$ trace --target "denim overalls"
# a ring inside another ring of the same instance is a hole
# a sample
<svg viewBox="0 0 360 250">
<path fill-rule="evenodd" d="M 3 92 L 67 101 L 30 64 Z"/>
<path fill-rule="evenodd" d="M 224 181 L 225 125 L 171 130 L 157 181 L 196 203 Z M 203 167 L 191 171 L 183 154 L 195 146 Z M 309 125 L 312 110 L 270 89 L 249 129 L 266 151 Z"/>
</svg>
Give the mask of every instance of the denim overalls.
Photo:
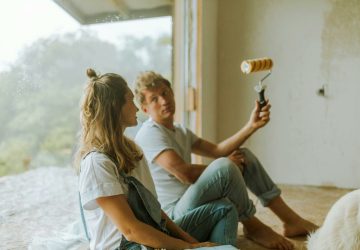
<svg viewBox="0 0 360 250">
<path fill-rule="evenodd" d="M 120 170 L 120 174 L 128 186 L 128 192 L 127 199 L 130 206 L 137 219 L 167 234 L 169 234 L 166 228 L 166 221 L 162 219 L 161 214 L 161 207 L 158 201 L 148 189 L 139 181 L 135 177 L 127 176 L 123 170 Z M 144 249 L 144 247 L 137 243 L 127 241 L 122 234 L 122 239 L 120 245 L 116 250 L 137 250 Z M 149 247 L 145 247 L 145 249 L 154 249 Z"/>
</svg>

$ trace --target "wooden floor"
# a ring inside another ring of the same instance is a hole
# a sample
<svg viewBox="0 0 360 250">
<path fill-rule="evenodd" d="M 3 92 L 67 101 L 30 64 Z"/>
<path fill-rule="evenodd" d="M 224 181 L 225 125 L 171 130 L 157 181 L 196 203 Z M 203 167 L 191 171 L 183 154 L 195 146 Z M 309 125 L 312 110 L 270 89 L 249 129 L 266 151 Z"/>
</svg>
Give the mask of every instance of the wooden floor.
<svg viewBox="0 0 360 250">
<path fill-rule="evenodd" d="M 329 188 L 324 188 L 304 186 L 279 185 L 282 190 L 282 196 L 287 203 L 292 208 L 303 217 L 313 222 L 318 225 L 321 225 L 324 220 L 327 213 L 332 205 L 342 196 L 352 190 L 347 189 Z M 253 201 L 256 206 L 257 211 L 256 215 L 261 221 L 270 226 L 278 233 L 282 233 L 282 227 L 281 222 L 269 209 L 262 207 L 261 203 L 252 194 L 251 196 Z M 239 222 L 238 239 L 238 247 L 242 250 L 262 250 L 266 249 L 245 238 L 242 232 L 242 226 Z M 306 249 L 306 237 L 297 237 L 299 238 L 290 239 L 295 245 L 297 249 Z"/>
</svg>

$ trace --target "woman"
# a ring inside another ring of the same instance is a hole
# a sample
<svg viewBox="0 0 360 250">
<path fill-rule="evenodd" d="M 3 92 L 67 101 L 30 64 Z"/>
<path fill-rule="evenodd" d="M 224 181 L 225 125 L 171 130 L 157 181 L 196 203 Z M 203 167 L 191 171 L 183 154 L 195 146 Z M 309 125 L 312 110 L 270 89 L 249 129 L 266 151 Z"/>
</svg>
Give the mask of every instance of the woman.
<svg viewBox="0 0 360 250">
<path fill-rule="evenodd" d="M 200 240 L 204 240 L 204 235 L 208 238 L 212 239 L 209 224 L 219 224 L 218 228 L 227 226 L 226 216 L 234 212 L 231 208 L 225 211 L 208 211 L 208 213 L 189 214 L 177 222 L 184 230 L 171 221 L 161 209 L 156 209 L 158 205 L 154 185 L 148 167 L 141 151 L 134 142 L 124 136 L 123 132 L 126 127 L 137 125 L 136 113 L 138 110 L 133 101 L 134 96 L 123 78 L 119 75 L 110 73 L 97 76 L 94 70 L 88 69 L 87 74 L 90 79 L 85 91 L 81 108 L 81 115 L 82 133 L 80 141 L 80 146 L 77 156 L 79 169 L 79 188 L 82 206 L 89 236 L 91 249 L 140 249 L 140 244 L 154 248 L 183 249 L 217 245 L 209 242 L 200 242 L 183 230 L 192 231 L 197 224 L 197 230 L 201 230 L 200 235 L 192 234 Z M 145 220 L 140 220 L 141 215 L 149 217 L 147 211 L 151 215 L 149 220 L 157 222 L 153 225 Z M 144 191 L 140 191 L 130 183 L 134 178 Z M 132 196 L 142 196 L 145 191 L 147 198 L 135 200 Z M 226 242 L 221 242 L 221 236 L 217 235 L 215 239 L 221 244 Z M 152 212 L 145 209 L 149 206 L 155 208 Z M 161 221 L 157 221 L 156 211 L 158 211 Z M 142 203 L 143 208 L 139 208 L 138 203 Z M 207 216 L 198 216 L 202 214 Z M 147 204 L 148 200 L 151 204 Z"/>
</svg>

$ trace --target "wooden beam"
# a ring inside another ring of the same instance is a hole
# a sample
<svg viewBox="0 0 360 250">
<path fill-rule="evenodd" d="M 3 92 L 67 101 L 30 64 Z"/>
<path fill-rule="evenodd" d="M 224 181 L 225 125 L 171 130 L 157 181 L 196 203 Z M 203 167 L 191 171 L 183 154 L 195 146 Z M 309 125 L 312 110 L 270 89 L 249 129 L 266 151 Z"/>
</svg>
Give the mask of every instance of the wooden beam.
<svg viewBox="0 0 360 250">
<path fill-rule="evenodd" d="M 130 15 L 130 11 L 127 5 L 124 0 L 112 0 L 111 2 L 113 3 L 117 10 L 120 15 L 124 16 L 124 19 L 128 19 L 129 15 Z"/>
</svg>

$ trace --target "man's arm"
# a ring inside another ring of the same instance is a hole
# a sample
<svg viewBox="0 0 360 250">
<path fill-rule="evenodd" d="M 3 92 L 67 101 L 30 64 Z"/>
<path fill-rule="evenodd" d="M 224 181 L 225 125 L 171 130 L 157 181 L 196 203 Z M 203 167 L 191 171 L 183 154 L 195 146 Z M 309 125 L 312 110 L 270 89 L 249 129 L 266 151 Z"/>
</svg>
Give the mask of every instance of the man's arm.
<svg viewBox="0 0 360 250">
<path fill-rule="evenodd" d="M 169 149 L 164 151 L 157 156 L 154 161 L 163 168 L 171 174 L 175 176 L 177 179 L 183 183 L 191 184 L 194 183 L 205 169 L 207 165 L 192 164 L 188 164 L 173 150 Z"/>
<path fill-rule="evenodd" d="M 258 101 L 256 101 L 255 107 L 251 113 L 250 118 L 248 122 L 245 126 L 232 136 L 217 144 L 215 144 L 200 138 L 192 145 L 192 152 L 199 155 L 209 157 L 215 158 L 228 156 L 237 149 L 255 132 L 260 128 L 264 126 L 269 122 L 270 118 L 270 110 L 271 106 L 268 101 L 266 106 L 261 109 Z"/>
</svg>

